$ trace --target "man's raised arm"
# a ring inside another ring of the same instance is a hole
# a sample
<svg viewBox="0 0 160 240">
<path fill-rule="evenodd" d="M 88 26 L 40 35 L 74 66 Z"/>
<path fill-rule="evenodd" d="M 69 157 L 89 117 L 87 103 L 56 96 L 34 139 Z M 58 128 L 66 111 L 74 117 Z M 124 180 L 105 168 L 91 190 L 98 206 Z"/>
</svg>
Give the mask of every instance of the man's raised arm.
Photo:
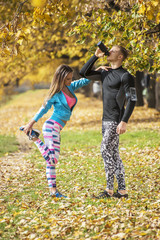
<svg viewBox="0 0 160 240">
<path fill-rule="evenodd" d="M 95 71 L 97 70 L 92 70 L 92 68 L 94 64 L 97 60 L 100 57 L 104 56 L 104 53 L 100 51 L 102 50 L 98 49 L 97 49 L 95 53 L 84 65 L 80 71 L 80 75 L 84 77 L 86 77 L 92 80 L 100 80 L 101 82 L 101 70 Z"/>
</svg>

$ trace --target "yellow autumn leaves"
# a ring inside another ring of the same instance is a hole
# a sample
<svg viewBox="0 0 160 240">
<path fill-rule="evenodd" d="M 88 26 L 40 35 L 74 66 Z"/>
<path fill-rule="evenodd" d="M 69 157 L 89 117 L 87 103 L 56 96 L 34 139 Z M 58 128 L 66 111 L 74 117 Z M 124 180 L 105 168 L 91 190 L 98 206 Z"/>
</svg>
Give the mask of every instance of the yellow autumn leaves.
<svg viewBox="0 0 160 240">
<path fill-rule="evenodd" d="M 31 0 L 31 2 L 32 6 L 36 7 L 40 7 L 41 8 L 45 7 L 46 3 L 47 5 L 47 0 Z M 74 5 L 76 5 L 80 2 L 78 0 L 74 0 L 70 1 L 68 0 L 64 0 L 60 2 L 63 2 L 64 5 L 68 7 L 69 6 L 73 4 Z"/>
<path fill-rule="evenodd" d="M 45 7 L 45 5 L 47 1 L 45 0 L 31 0 L 31 4 L 35 7 L 37 7 L 41 8 Z"/>
<path fill-rule="evenodd" d="M 160 20 L 160 12 L 158 12 L 158 6 L 160 3 L 160 1 L 158 0 L 153 1 L 147 0 L 149 1 L 142 1 L 144 2 L 140 5 L 138 13 L 143 15 L 146 16 L 147 19 L 149 20 L 153 20 L 154 18 L 156 19 L 156 23 L 158 24 Z"/>
</svg>

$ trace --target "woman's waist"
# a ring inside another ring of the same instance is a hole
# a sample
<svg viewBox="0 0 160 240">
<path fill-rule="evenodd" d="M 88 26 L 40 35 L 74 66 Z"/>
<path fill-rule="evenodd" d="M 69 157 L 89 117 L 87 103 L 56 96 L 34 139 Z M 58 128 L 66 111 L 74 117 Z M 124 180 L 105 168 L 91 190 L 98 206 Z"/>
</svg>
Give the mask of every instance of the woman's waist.
<svg viewBox="0 0 160 240">
<path fill-rule="evenodd" d="M 63 121 L 65 125 L 67 123 L 67 121 L 61 119 L 62 123 Z"/>
<path fill-rule="evenodd" d="M 66 117 L 64 118 L 63 116 L 59 116 L 54 113 L 53 114 L 50 118 L 50 119 L 54 120 L 60 124 L 63 126 L 61 127 L 64 127 L 68 120 L 69 120 L 67 116 L 67 119 Z"/>
</svg>

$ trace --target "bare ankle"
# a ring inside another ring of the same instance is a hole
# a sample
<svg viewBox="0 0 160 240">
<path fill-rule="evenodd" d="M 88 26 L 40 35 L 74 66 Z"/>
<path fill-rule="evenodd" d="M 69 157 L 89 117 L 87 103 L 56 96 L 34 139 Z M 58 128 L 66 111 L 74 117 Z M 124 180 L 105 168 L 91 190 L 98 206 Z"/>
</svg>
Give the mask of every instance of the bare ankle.
<svg viewBox="0 0 160 240">
<path fill-rule="evenodd" d="M 126 194 L 126 190 L 118 190 L 119 193 L 123 195 Z"/>
<path fill-rule="evenodd" d="M 38 138 L 34 138 L 36 137 L 32 138 L 32 142 L 33 140 L 34 142 L 38 140 Z"/>
<path fill-rule="evenodd" d="M 55 187 L 51 187 L 53 188 L 50 188 L 50 193 L 55 193 L 56 192 L 56 188 Z"/>
<path fill-rule="evenodd" d="M 112 196 L 114 192 L 114 190 L 108 189 L 105 190 Z"/>
</svg>

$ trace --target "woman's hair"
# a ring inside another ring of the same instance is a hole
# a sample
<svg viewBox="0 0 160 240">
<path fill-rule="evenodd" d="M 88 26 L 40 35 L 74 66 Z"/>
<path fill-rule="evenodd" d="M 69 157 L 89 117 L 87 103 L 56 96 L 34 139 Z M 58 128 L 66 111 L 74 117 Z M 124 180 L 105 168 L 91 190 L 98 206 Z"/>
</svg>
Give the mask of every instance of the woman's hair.
<svg viewBox="0 0 160 240">
<path fill-rule="evenodd" d="M 67 65 L 63 65 L 65 64 L 61 65 L 57 68 L 52 80 L 48 94 L 44 102 L 44 106 L 45 106 L 48 100 L 52 98 L 53 95 L 61 91 L 64 85 L 65 78 L 66 78 L 68 74 L 73 72 L 72 68 L 71 68 Z"/>
</svg>

